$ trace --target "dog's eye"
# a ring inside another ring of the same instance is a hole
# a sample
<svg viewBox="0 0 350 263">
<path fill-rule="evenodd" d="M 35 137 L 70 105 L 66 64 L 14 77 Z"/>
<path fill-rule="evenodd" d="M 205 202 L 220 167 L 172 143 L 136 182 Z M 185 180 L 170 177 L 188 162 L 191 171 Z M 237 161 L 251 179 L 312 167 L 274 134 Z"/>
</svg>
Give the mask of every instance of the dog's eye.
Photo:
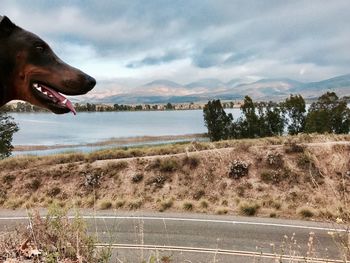
<svg viewBox="0 0 350 263">
<path fill-rule="evenodd" d="M 45 49 L 45 47 L 43 46 L 36 46 L 36 50 L 40 52 L 43 52 Z"/>
</svg>

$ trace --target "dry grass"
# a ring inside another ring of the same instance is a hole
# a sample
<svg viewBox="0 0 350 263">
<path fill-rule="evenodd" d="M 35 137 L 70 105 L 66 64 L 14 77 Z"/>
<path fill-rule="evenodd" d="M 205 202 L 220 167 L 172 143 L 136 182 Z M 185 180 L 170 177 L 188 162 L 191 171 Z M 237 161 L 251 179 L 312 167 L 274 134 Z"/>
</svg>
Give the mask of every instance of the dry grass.
<svg viewBox="0 0 350 263">
<path fill-rule="evenodd" d="M 350 147 L 343 143 L 336 144 L 331 142 L 350 141 L 350 136 L 344 135 L 299 135 L 301 136 L 225 141 L 214 143 L 191 143 L 99 151 L 91 154 L 72 154 L 43 157 L 26 157 L 10 158 L 0 162 L 0 181 L 4 187 L 0 189 L 0 206 L 14 209 L 22 207 L 45 207 L 56 201 L 63 207 L 96 207 L 100 209 L 143 209 L 164 211 L 171 208 L 171 210 L 216 213 L 223 207 L 231 214 L 252 214 L 243 206 L 251 200 L 259 200 L 255 204 L 259 206 L 259 215 L 268 217 L 274 214 L 280 217 L 305 218 L 299 209 L 307 202 L 313 209 L 313 218 L 327 217 L 329 221 L 341 216 L 346 206 L 339 210 L 338 199 L 350 200 L 350 185 L 347 173 L 350 169 L 349 160 Z M 245 176 L 235 179 L 229 178 L 230 164 L 238 159 L 250 166 Z M 302 145 L 302 151 L 297 147 L 292 144 Z M 176 197 L 176 202 L 171 202 L 172 197 Z M 127 159 L 136 156 L 146 156 Z M 108 200 L 108 205 L 102 204 Z"/>
<path fill-rule="evenodd" d="M 62 164 L 77 162 L 92 162 L 99 160 L 119 159 L 137 157 L 161 155 L 165 155 L 205 150 L 226 148 L 230 147 L 234 147 L 240 150 L 245 151 L 252 147 L 260 146 L 279 145 L 283 144 L 287 146 L 289 145 L 298 144 L 318 142 L 350 141 L 350 135 L 341 135 L 329 134 L 325 135 L 315 134 L 300 134 L 295 136 L 271 137 L 255 139 L 227 140 L 228 141 L 210 142 L 178 143 L 155 146 L 145 146 L 126 148 L 114 148 L 105 150 L 101 150 L 91 153 L 86 154 L 78 153 L 69 153 L 35 157 L 37 156 L 13 157 L 0 161 L 0 169 L 9 169 L 13 168 L 18 169 L 25 169 L 36 166 Z"/>
<path fill-rule="evenodd" d="M 298 214 L 304 218 L 310 218 L 314 216 L 315 214 L 314 210 L 312 208 L 306 207 L 302 207 L 297 210 L 297 214 Z"/>
<path fill-rule="evenodd" d="M 200 207 L 203 209 L 207 209 L 209 206 L 209 202 L 206 200 L 201 200 L 200 203 Z"/>
<path fill-rule="evenodd" d="M 173 206 L 174 202 L 175 201 L 171 198 L 172 199 L 168 199 L 161 202 L 160 205 L 159 211 L 162 212 L 163 212 L 168 209 L 169 209 Z"/>
<path fill-rule="evenodd" d="M 73 154 L 44 157 L 9 158 L 0 162 L 0 182 L 5 186 L 0 189 L 0 206 L 14 209 L 22 207 L 46 207 L 53 203 L 63 207 L 95 207 L 99 209 L 112 209 L 135 210 L 139 209 L 167 211 L 205 212 L 215 214 L 239 214 L 247 216 L 256 216 L 313 219 L 320 219 L 334 222 L 338 220 L 349 224 L 350 180 L 350 143 L 333 144 L 339 140 L 350 142 L 350 135 L 302 135 L 298 136 L 257 139 L 256 140 L 226 141 L 215 143 L 203 143 L 181 144 L 100 151 L 92 154 Z M 230 164 L 237 159 L 249 164 L 249 170 L 245 176 L 235 179 L 229 177 Z M 334 235 L 334 240 L 338 243 L 343 255 L 350 257 L 349 243 L 343 241 L 349 239 L 349 232 Z M 49 229 L 45 222 L 37 221 L 38 229 L 46 233 Z M 0 252 L 2 247 L 5 242 L 0 242 Z M 66 224 L 62 216 L 62 225 Z M 183 153 L 175 156 L 166 155 Z M 10 247 L 10 241 L 5 244 Z"/>
<path fill-rule="evenodd" d="M 230 211 L 225 207 L 219 207 L 215 210 L 215 214 L 222 215 L 224 215 L 228 213 Z"/>
<path fill-rule="evenodd" d="M 185 201 L 182 206 L 184 210 L 188 211 L 192 211 L 194 208 L 194 207 L 193 203 L 189 201 Z"/>
<path fill-rule="evenodd" d="M 87 234 L 87 228 L 85 223 L 77 214 L 73 220 L 69 220 L 65 210 L 60 209 L 58 206 L 51 206 L 46 217 L 41 217 L 39 213 L 34 211 L 30 220 L 31 222 L 30 227 L 18 229 L 15 231 L 0 236 L 0 261 L 13 262 L 10 260 L 20 260 L 15 262 L 27 262 L 28 259 L 31 262 L 89 262 L 93 263 L 102 262 L 108 262 L 110 254 L 105 250 L 98 251 L 94 246 L 95 238 Z M 36 254 L 35 251 L 40 251 L 40 254 Z"/>
<path fill-rule="evenodd" d="M 135 210 L 141 208 L 142 204 L 143 204 L 143 200 L 141 199 L 136 199 L 134 200 L 130 200 L 127 204 L 128 208 L 131 210 Z"/>
<path fill-rule="evenodd" d="M 256 215 L 260 207 L 260 205 L 254 202 L 245 202 L 239 205 L 239 211 L 241 215 L 248 216 L 252 216 Z"/>
<path fill-rule="evenodd" d="M 98 204 L 98 208 L 102 210 L 104 210 L 111 209 L 113 205 L 111 201 L 107 200 L 101 200 Z"/>
</svg>

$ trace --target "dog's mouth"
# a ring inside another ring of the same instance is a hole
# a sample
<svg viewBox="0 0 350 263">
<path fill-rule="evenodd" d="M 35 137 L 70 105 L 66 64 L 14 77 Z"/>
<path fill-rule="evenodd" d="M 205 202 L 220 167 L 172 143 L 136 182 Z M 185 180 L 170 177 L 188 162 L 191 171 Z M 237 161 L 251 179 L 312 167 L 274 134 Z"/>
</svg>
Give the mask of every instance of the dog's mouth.
<svg viewBox="0 0 350 263">
<path fill-rule="evenodd" d="M 73 105 L 69 99 L 68 99 L 63 95 L 52 87 L 49 87 L 49 85 L 39 82 L 32 82 L 32 84 L 31 85 L 35 95 L 39 101 L 45 105 L 52 111 L 56 113 L 66 113 L 70 111 L 75 115 L 76 115 L 76 111 Z"/>
</svg>

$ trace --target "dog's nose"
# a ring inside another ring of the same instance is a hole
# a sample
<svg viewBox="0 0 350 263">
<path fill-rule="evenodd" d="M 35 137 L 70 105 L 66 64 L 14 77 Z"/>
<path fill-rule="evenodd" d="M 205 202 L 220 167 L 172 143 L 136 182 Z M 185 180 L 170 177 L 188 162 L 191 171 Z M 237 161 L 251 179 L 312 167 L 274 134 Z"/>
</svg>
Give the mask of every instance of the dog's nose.
<svg viewBox="0 0 350 263">
<path fill-rule="evenodd" d="M 87 82 L 86 86 L 88 90 L 94 89 L 93 88 L 96 84 L 96 80 L 92 77 L 88 75 L 86 77 L 86 84 Z"/>
</svg>

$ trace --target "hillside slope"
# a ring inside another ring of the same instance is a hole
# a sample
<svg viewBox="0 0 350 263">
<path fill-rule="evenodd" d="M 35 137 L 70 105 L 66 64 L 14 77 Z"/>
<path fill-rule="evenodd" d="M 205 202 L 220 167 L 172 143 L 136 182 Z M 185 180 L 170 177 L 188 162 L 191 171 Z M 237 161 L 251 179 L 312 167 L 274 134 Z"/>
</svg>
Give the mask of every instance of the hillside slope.
<svg viewBox="0 0 350 263">
<path fill-rule="evenodd" d="M 295 137 L 270 138 L 255 140 L 227 141 L 215 144 L 201 143 L 123 150 L 105 151 L 87 155 L 75 154 L 46 157 L 14 158 L 0 162 L 0 179 L 4 186 L 0 191 L 0 203 L 2 207 L 9 208 L 32 206 L 46 206 L 56 200 L 63 206 L 96 207 L 100 209 L 119 209 L 174 210 L 198 211 L 221 214 L 225 213 L 234 214 L 289 217 L 293 218 L 308 217 L 332 219 L 345 216 L 344 212 L 349 211 L 350 189 L 350 136 L 304 136 Z M 245 164 L 248 168 L 245 174 Z"/>
</svg>

